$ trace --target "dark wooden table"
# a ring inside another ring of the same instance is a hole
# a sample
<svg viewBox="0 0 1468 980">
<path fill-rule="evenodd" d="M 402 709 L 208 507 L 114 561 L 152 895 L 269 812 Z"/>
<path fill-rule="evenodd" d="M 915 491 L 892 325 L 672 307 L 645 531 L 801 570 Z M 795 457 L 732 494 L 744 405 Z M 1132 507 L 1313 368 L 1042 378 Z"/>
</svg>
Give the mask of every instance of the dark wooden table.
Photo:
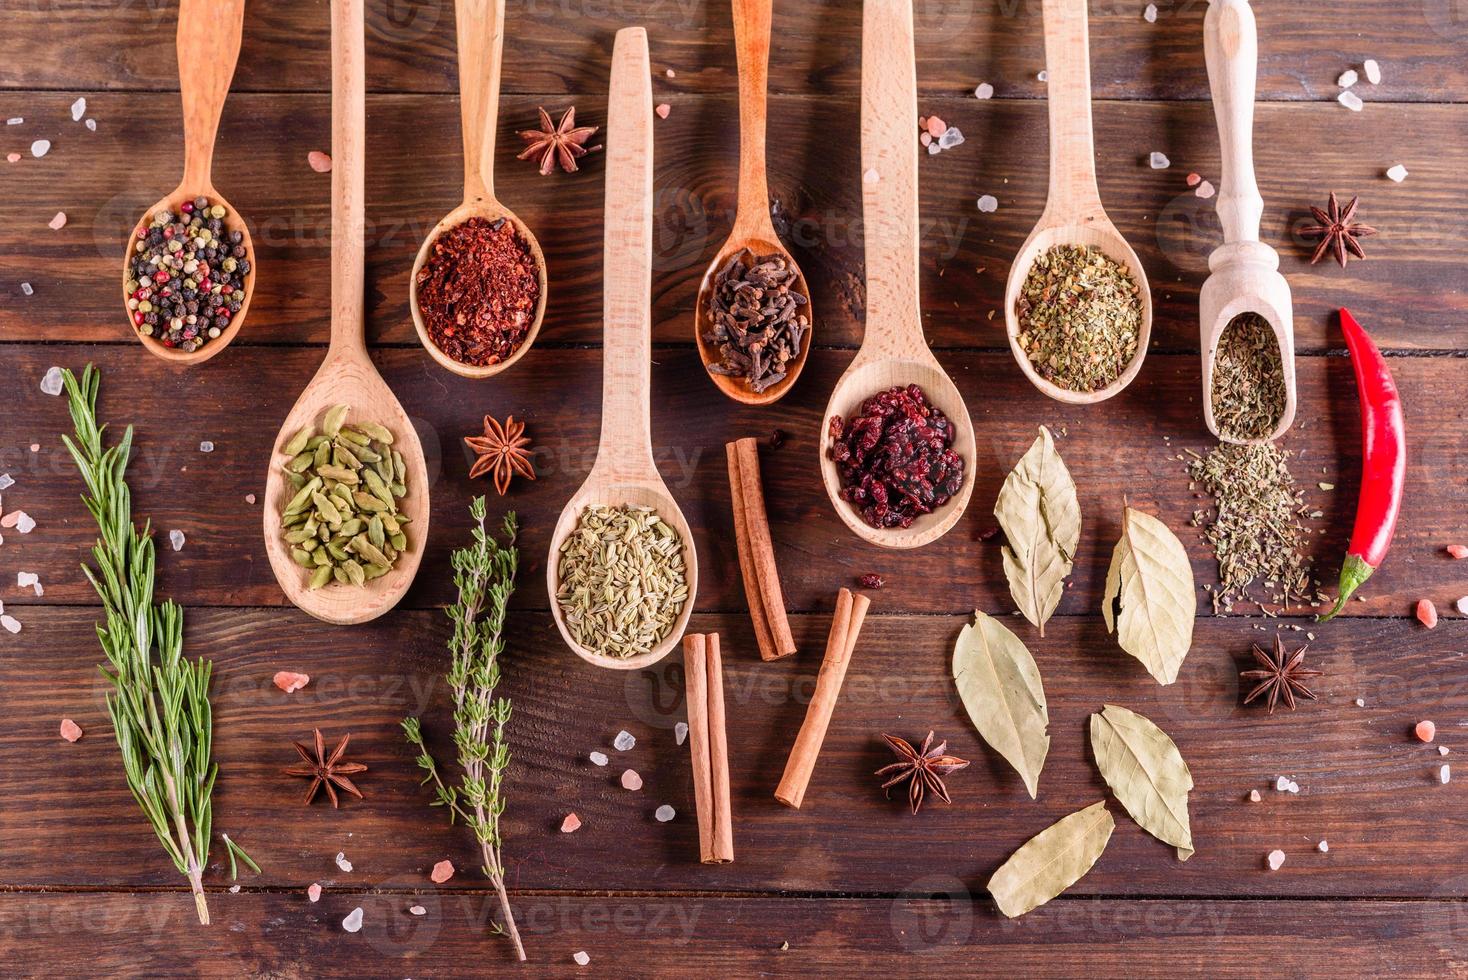
<svg viewBox="0 0 1468 980">
<path fill-rule="evenodd" d="M 1353 514 L 1360 459 L 1354 385 L 1330 312 L 1348 304 L 1391 354 L 1412 434 L 1407 504 L 1391 558 L 1346 618 L 1317 631 L 1322 702 L 1271 715 L 1242 703 L 1238 674 L 1253 641 L 1312 628 L 1304 615 L 1202 617 L 1179 682 L 1161 689 L 1106 636 L 1098 611 L 1123 495 L 1165 518 L 1187 545 L 1200 584 L 1217 580 L 1178 453 L 1209 446 L 1199 407 L 1197 295 L 1218 231 L 1212 207 L 1184 184 L 1190 170 L 1218 182 L 1216 137 L 1202 56 L 1202 0 L 1166 1 L 1151 25 L 1139 0 L 1092 3 L 1095 116 L 1102 199 L 1150 272 L 1156 306 L 1155 346 L 1136 384 L 1105 406 L 1076 411 L 1046 400 L 1024 381 L 1005 347 L 1000 306 L 1009 261 L 1040 211 L 1047 173 L 1039 3 L 919 0 L 919 105 L 965 131 L 967 144 L 921 163 L 924 321 L 974 414 L 981 469 L 969 513 L 943 541 L 911 555 L 862 547 L 833 514 L 819 484 L 814 447 L 824 400 L 863 333 L 858 134 L 861 9 L 855 0 L 778 4 L 771 75 L 771 189 L 820 311 L 819 346 L 793 395 L 771 410 L 744 410 L 715 395 L 690 343 L 698 277 L 731 223 L 737 150 L 732 37 L 727 6 L 695 0 L 510 0 L 498 160 L 499 192 L 537 231 L 552 269 L 552 300 L 538 346 L 518 367 L 490 383 L 467 383 L 436 367 L 416 343 L 406 305 L 408 269 L 423 232 L 457 200 L 460 170 L 452 3 L 374 2 L 369 13 L 368 328 L 376 362 L 428 437 L 434 527 L 418 582 L 397 611 L 358 629 L 327 628 L 285 605 L 264 558 L 258 508 L 270 439 L 323 354 L 327 334 L 329 178 L 307 167 L 307 151 L 329 148 L 327 3 L 252 1 L 235 86 L 221 125 L 216 182 L 251 223 L 259 254 L 259 289 L 245 332 L 221 358 L 178 372 L 144 354 L 119 321 L 116 258 L 127 224 L 177 180 L 181 144 L 171 3 L 3 1 L 0 78 L 0 148 L 23 158 L 0 166 L 0 346 L 6 387 L 0 467 L 17 481 L 3 500 L 39 522 L 0 546 L 0 599 L 25 628 L 0 640 L 0 956 L 6 973 L 446 976 L 502 972 L 512 959 L 487 927 L 494 907 L 467 834 L 432 811 L 396 722 L 419 711 L 435 744 L 446 747 L 446 556 L 467 535 L 468 463 L 460 441 L 486 413 L 526 418 L 539 453 L 540 479 L 509 494 L 527 529 L 504 682 L 515 706 L 505 847 L 518 917 L 536 973 L 570 973 L 581 949 L 597 974 L 853 973 L 903 975 L 1460 973 L 1468 960 L 1468 827 L 1461 781 L 1438 785 L 1439 753 L 1411 739 L 1412 724 L 1431 717 L 1453 753 L 1468 748 L 1468 634 L 1453 607 L 1468 579 L 1442 548 L 1468 538 L 1462 183 L 1468 166 L 1468 15 L 1451 1 L 1261 3 L 1257 160 L 1266 223 L 1296 297 L 1301 415 L 1285 441 L 1318 519 L 1313 549 L 1322 579 L 1333 579 Z M 549 618 L 543 560 L 552 520 L 587 470 L 598 427 L 602 155 L 577 174 L 543 178 L 513 156 L 538 104 L 603 123 L 613 30 L 640 21 L 651 31 L 656 97 L 672 110 L 658 125 L 653 430 L 664 475 L 696 529 L 703 576 L 694 627 L 724 635 L 738 862 L 722 868 L 698 865 L 690 770 L 672 727 L 684 714 L 678 663 L 626 676 L 591 669 L 564 649 Z M 232 894 L 217 841 L 207 877 L 215 924 L 205 929 L 125 787 L 97 679 L 96 600 L 78 568 L 95 533 L 58 435 L 69 428 L 64 403 L 37 390 L 49 365 L 101 366 L 104 418 L 137 425 L 136 511 L 188 537 L 182 552 L 162 552 L 160 589 L 188 607 L 188 652 L 215 662 L 216 823 L 264 865 Z M 978 542 L 1003 475 L 1044 422 L 1052 427 L 1079 486 L 1086 524 L 1073 582 L 1045 640 L 1025 631 L 1049 691 L 1054 740 L 1037 802 L 976 735 L 947 680 L 951 643 L 973 609 L 1011 610 L 995 546 Z M 1026 838 L 1106 793 L 1085 746 L 1086 716 L 1110 700 L 1146 713 L 1171 733 L 1192 767 L 1195 856 L 1185 864 L 1122 815 L 1103 859 L 1068 895 L 1018 921 L 1003 920 L 983 891 L 989 874 Z M 770 513 L 800 655 L 771 665 L 758 661 L 738 580 L 722 444 L 779 427 L 791 436 L 764 460 Z M 786 810 L 771 795 L 809 696 L 835 591 L 868 571 L 884 575 L 803 811 Z M 911 816 L 875 788 L 882 730 L 919 738 L 932 727 L 975 764 L 951 781 L 956 803 Z M 279 774 L 313 726 L 352 735 L 367 800 L 302 808 L 299 783 Z M 1330 190 L 1362 195 L 1371 261 L 1311 267 L 1297 227 Z M 1358 115 L 1335 103 L 1337 75 L 1373 56 L 1386 74 Z M 639 742 L 603 770 L 586 761 L 625 727 Z M 286 697 L 270 681 L 282 667 L 311 673 L 310 687 Z M 1435 600 L 1445 620 L 1430 633 L 1411 617 L 1419 598 Z M 440 887 L 427 874 L 445 856 L 463 871 Z M 635 796 L 616 783 L 627 764 L 647 780 Z M 75 746 L 56 737 L 63 716 L 87 730 Z M 41 575 L 43 599 L 14 585 L 20 570 Z M 367 925 L 349 936 L 339 922 L 360 905 Z M 81 94 L 96 132 L 69 118 Z M 557 829 L 570 810 L 585 822 L 573 836 Z M 1382 176 L 1396 162 L 1412 172 L 1400 186 Z M 1298 796 L 1272 789 L 1279 774 L 1299 782 Z"/>
</svg>

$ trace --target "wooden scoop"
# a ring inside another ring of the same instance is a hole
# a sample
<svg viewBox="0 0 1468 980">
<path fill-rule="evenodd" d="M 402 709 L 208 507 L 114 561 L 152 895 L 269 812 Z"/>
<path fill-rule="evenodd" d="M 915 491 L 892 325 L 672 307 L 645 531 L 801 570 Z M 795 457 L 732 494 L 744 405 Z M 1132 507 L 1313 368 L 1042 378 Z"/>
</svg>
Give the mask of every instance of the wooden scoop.
<svg viewBox="0 0 1468 980">
<path fill-rule="evenodd" d="M 704 340 L 704 333 L 712 327 L 709 311 L 716 275 L 736 253 L 747 248 L 756 260 L 773 254 L 783 257 L 797 276 L 793 288 L 810 299 L 809 285 L 794 258 L 779 240 L 771 221 L 766 169 L 766 97 L 773 0 L 733 0 L 733 16 L 740 91 L 740 162 L 739 191 L 734 228 L 702 279 L 695 314 L 694 334 L 704 365 L 717 364 L 721 360 L 717 348 Z M 810 302 L 799 310 L 812 323 L 795 358 L 788 363 L 785 378 L 756 394 L 744 378 L 708 373 L 712 381 L 729 398 L 747 405 L 765 405 L 777 401 L 789 391 L 803 369 L 813 341 L 814 319 Z"/>
<path fill-rule="evenodd" d="M 971 419 L 959 391 L 928 348 L 923 333 L 918 295 L 919 214 L 918 199 L 918 124 L 912 0 L 866 0 L 863 16 L 861 151 L 866 271 L 866 321 L 863 345 L 832 393 L 821 425 L 820 463 L 826 490 L 839 516 L 861 539 L 886 548 L 917 548 L 941 537 L 958 521 L 966 507 L 974 485 L 976 452 Z M 865 399 L 891 386 L 917 384 L 952 423 L 955 433 L 954 449 L 964 460 L 963 484 L 957 494 L 934 513 L 919 517 L 909 528 L 877 529 L 868 525 L 854 506 L 841 498 L 841 477 L 830 455 L 832 440 L 828 420 L 834 415 L 850 418 Z"/>
<path fill-rule="evenodd" d="M 1037 388 L 1055 400 L 1071 404 L 1094 404 L 1110 398 L 1126 388 L 1137 374 L 1147 353 L 1152 323 L 1152 302 L 1147 278 L 1138 257 L 1109 219 L 1100 201 L 1096 178 L 1091 106 L 1087 0 L 1044 0 L 1043 6 L 1048 82 L 1050 177 L 1046 209 L 1012 264 L 1006 290 L 1005 315 L 1011 350 L 1022 371 Z M 1016 303 L 1036 257 L 1056 245 L 1093 246 L 1129 270 L 1139 290 L 1141 317 L 1136 355 L 1111 385 L 1092 392 L 1073 391 L 1052 383 L 1037 373 L 1019 342 L 1020 326 Z"/>
<path fill-rule="evenodd" d="M 692 531 L 658 473 L 652 454 L 650 431 L 652 212 L 653 175 L 652 94 L 647 34 L 642 27 L 620 29 L 615 39 L 608 110 L 604 250 L 604 355 L 602 427 L 597 456 L 590 475 L 566 505 L 553 532 L 546 565 L 547 583 L 554 618 L 567 645 L 585 660 L 602 667 L 629 670 L 651 666 L 676 647 L 687 626 L 696 599 L 698 566 Z M 625 659 L 609 657 L 584 649 L 571 636 L 556 598 L 559 586 L 560 549 L 589 505 L 651 507 L 682 539 L 688 597 L 670 632 L 653 651 Z"/>
<path fill-rule="evenodd" d="M 480 379 L 491 377 L 513 366 L 533 345 L 542 323 L 547 300 L 547 274 L 544 254 L 529 227 L 494 196 L 493 170 L 499 97 L 501 56 L 504 34 L 505 0 L 455 0 L 459 68 L 462 136 L 464 149 L 464 202 L 443 218 L 426 237 L 415 260 L 409 284 L 410 306 L 416 331 L 423 346 L 440 365 L 461 376 Z M 519 347 L 506 360 L 487 366 L 466 365 L 447 355 L 431 340 L 419 308 L 417 290 L 419 272 L 429 258 L 434 241 L 446 230 L 476 217 L 492 221 L 502 218 L 513 224 L 538 268 L 539 300 L 532 323 Z"/>
<path fill-rule="evenodd" d="M 1291 427 L 1296 411 L 1296 384 L 1291 291 L 1280 271 L 1276 250 L 1258 240 L 1264 203 L 1255 179 L 1252 149 L 1252 133 L 1257 67 L 1257 35 L 1254 15 L 1247 0 L 1212 0 L 1205 18 L 1205 52 L 1221 145 L 1222 171 L 1217 207 L 1225 242 L 1210 255 L 1210 275 L 1199 294 L 1204 416 L 1208 429 L 1225 442 L 1272 442 Z M 1274 431 L 1263 439 L 1243 440 L 1220 433 L 1214 414 L 1212 397 L 1214 364 L 1221 335 L 1231 321 L 1245 313 L 1256 313 L 1271 325 L 1282 360 L 1287 403 Z"/>
<path fill-rule="evenodd" d="M 140 333 L 127 306 L 128 296 L 124 285 L 123 303 L 129 331 L 154 355 L 178 365 L 197 364 L 215 356 L 231 342 L 245 321 L 255 283 L 256 259 L 250 232 L 242 218 L 212 183 L 212 160 L 219 120 L 235 69 L 241 44 L 245 0 L 180 0 L 177 30 L 177 45 L 185 145 L 184 171 L 180 186 L 147 209 L 132 230 L 124 256 L 123 283 L 130 279 L 130 263 L 141 233 L 151 226 L 154 215 L 161 211 L 178 212 L 180 205 L 203 195 L 228 210 L 226 229 L 241 231 L 250 271 L 244 278 L 245 295 L 241 307 L 221 333 L 191 353 L 167 347 L 155 339 Z"/>
<path fill-rule="evenodd" d="M 380 616 L 396 604 L 411 584 L 427 544 L 429 524 L 429 484 L 422 448 L 412 422 L 372 364 L 365 347 L 363 327 L 365 206 L 364 174 L 365 85 L 364 0 L 332 0 L 333 127 L 332 300 L 331 343 L 324 362 L 292 408 L 272 448 L 263 505 L 264 540 L 273 571 L 288 600 L 317 619 L 337 624 L 361 623 Z M 303 426 L 319 425 L 326 410 L 340 403 L 351 406 L 350 419 L 375 421 L 390 429 L 395 438 L 393 448 L 402 453 L 407 466 L 407 493 L 397 504 L 410 521 L 405 530 L 410 543 L 390 572 L 359 587 L 332 583 L 313 591 L 307 588 L 309 574 L 292 560 L 280 526 L 280 515 L 293 493 L 283 473 L 283 447 Z"/>
</svg>

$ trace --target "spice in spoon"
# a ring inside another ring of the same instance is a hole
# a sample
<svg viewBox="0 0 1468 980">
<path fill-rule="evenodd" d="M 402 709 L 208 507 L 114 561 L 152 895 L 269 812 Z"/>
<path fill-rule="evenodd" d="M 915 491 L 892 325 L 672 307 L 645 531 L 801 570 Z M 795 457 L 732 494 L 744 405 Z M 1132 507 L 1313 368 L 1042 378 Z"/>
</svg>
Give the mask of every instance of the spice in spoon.
<svg viewBox="0 0 1468 980">
<path fill-rule="evenodd" d="M 1250 440 L 1267 438 L 1274 432 L 1285 410 L 1287 400 L 1281 352 L 1271 324 L 1259 314 L 1250 312 L 1234 317 L 1221 333 L 1215 357 L 1211 397 L 1214 419 L 1221 436 L 1237 439 Z"/>
<path fill-rule="evenodd" d="M 715 276 L 707 313 L 712 328 L 704 334 L 704 341 L 718 350 L 720 362 L 708 364 L 709 373 L 744 379 L 752 392 L 759 394 L 787 377 L 789 363 L 797 359 L 809 335 L 810 322 L 803 310 L 809 299 L 797 289 L 799 275 L 787 257 L 778 253 L 756 258 L 747 247 L 733 254 Z"/>
<path fill-rule="evenodd" d="M 127 308 L 138 332 L 169 348 L 191 353 L 220 336 L 241 309 L 247 294 L 245 281 L 252 271 L 241 230 L 229 228 L 227 208 L 203 196 L 182 203 L 176 211 L 162 209 L 154 214 L 151 224 L 138 230 L 129 260 L 125 288 Z"/>
<path fill-rule="evenodd" d="M 1080 392 L 1104 390 L 1118 379 L 1137 354 L 1142 317 L 1138 285 L 1128 269 L 1094 246 L 1057 245 L 1037 255 L 1027 275 L 1015 304 L 1020 331 L 1017 340 L 1038 375 L 1063 389 Z"/>
<path fill-rule="evenodd" d="M 438 349 L 457 362 L 479 368 L 500 363 L 511 357 L 521 346 L 535 320 L 541 303 L 540 268 L 528 245 L 510 220 L 473 217 L 438 234 L 416 278 L 417 307 L 430 339 Z"/>
</svg>

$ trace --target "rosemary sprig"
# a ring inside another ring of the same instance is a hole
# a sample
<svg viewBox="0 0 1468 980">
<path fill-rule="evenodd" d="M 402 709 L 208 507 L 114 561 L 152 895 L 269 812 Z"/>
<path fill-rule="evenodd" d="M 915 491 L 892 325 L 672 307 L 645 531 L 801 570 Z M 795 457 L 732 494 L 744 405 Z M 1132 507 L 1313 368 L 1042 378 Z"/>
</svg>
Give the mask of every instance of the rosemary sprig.
<svg viewBox="0 0 1468 980">
<path fill-rule="evenodd" d="M 154 604 L 155 550 L 149 523 L 139 532 L 133 522 L 129 488 L 125 478 L 134 433 L 130 425 L 118 445 L 103 449 L 104 426 L 95 417 L 100 374 L 88 363 L 79 382 L 70 370 L 62 372 L 76 437 L 62 437 L 87 485 L 83 501 L 98 524 L 100 537 L 92 550 L 95 568 L 83 564 L 83 570 L 102 602 L 106 620 L 95 629 L 109 664 L 100 668 L 113 687 L 106 700 L 130 789 L 174 864 L 189 880 L 201 924 L 210 922 L 201 876 L 209 855 L 212 821 L 211 792 L 219 768 L 211 762 L 212 719 L 208 692 L 213 664 L 183 659 L 183 610 L 171 600 Z"/>
<path fill-rule="evenodd" d="M 452 659 L 446 678 L 454 698 L 454 739 L 461 776 L 457 785 L 445 784 L 423 738 L 418 718 L 406 717 L 401 723 L 408 741 L 420 752 L 416 762 L 427 774 L 422 783 L 435 785 L 436 804 L 448 808 L 451 822 L 461 820 L 472 829 L 481 849 L 484 872 L 499 896 L 504 923 L 494 931 L 508 935 L 521 962 L 527 960 L 505 889 L 500 819 L 507 804 L 501 790 L 511 755 L 503 735 L 511 714 L 511 701 L 494 695 L 500 679 L 499 657 L 504 648 L 503 627 L 517 569 L 516 518 L 512 511 L 503 521 L 503 545 L 486 530 L 486 502 L 481 495 L 471 503 L 474 544 L 454 551 L 450 561 L 459 598 L 446 610 L 454 629 L 449 644 Z"/>
</svg>

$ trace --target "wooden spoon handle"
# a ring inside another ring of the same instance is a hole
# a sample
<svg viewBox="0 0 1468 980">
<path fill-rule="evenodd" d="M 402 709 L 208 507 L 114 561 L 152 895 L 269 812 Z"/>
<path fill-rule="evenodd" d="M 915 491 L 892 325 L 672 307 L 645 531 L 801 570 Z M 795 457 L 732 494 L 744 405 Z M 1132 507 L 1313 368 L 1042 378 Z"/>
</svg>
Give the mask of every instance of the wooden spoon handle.
<svg viewBox="0 0 1468 980">
<path fill-rule="evenodd" d="M 655 475 L 651 451 L 649 414 L 651 343 L 652 198 L 653 186 L 652 94 L 647 36 L 643 27 L 618 30 L 614 45 L 607 122 L 607 147 L 604 231 L 604 335 L 603 412 L 597 467 L 626 475 Z"/>
<path fill-rule="evenodd" d="M 1222 171 L 1217 207 L 1226 243 L 1258 241 L 1264 203 L 1256 182 L 1252 146 L 1253 122 L 1257 68 L 1257 32 L 1254 14 L 1247 0 L 1212 0 L 1204 20 L 1205 54 L 1221 147 Z"/>
<path fill-rule="evenodd" d="M 740 169 L 734 238 L 753 237 L 771 239 L 775 237 L 769 211 L 769 197 L 766 170 L 767 95 L 769 53 L 772 24 L 773 0 L 731 0 L 739 81 L 740 115 Z"/>
<path fill-rule="evenodd" d="M 919 227 L 917 99 L 912 0 L 865 0 L 863 21 L 862 56 L 861 162 L 866 275 L 866 334 L 861 352 L 866 356 L 899 356 L 927 350 L 920 327 L 918 295 Z"/>
<path fill-rule="evenodd" d="M 501 57 L 504 36 L 505 0 L 455 0 L 462 127 L 464 151 L 465 203 L 491 199 L 493 195 L 493 169 L 500 87 Z"/>
<path fill-rule="evenodd" d="M 177 54 L 183 115 L 185 154 L 183 188 L 197 192 L 212 187 L 212 158 L 219 121 L 236 66 L 241 45 L 245 0 L 181 0 L 177 26 Z"/>
<path fill-rule="evenodd" d="M 1096 180 L 1089 59 L 1088 0 L 1043 0 L 1043 11 L 1047 73 L 1050 173 L 1047 212 L 1072 218 L 1103 213 Z"/>
<path fill-rule="evenodd" d="M 365 83 L 364 0 L 332 0 L 332 156 L 332 243 L 331 266 L 332 302 L 331 353 L 356 353 L 365 356 L 363 328 L 364 282 L 365 190 L 364 185 Z"/>
</svg>

